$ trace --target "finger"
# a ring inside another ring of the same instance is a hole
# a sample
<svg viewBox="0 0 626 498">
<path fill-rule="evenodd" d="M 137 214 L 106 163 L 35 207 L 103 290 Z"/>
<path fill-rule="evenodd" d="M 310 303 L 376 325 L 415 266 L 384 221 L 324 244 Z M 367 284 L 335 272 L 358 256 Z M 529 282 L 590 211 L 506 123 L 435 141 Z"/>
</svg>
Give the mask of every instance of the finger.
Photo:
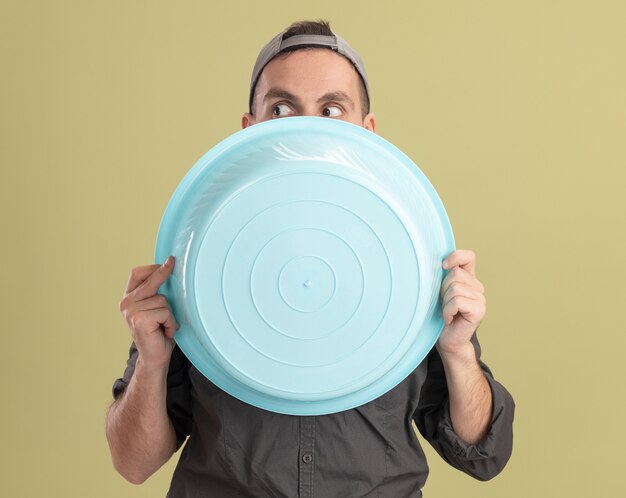
<svg viewBox="0 0 626 498">
<path fill-rule="evenodd" d="M 132 315 L 142 311 L 149 311 L 159 309 L 167 309 L 171 311 L 171 308 L 167 299 L 165 296 L 159 294 L 139 301 L 129 303 L 128 307 L 123 310 L 127 316 L 132 316 Z"/>
<path fill-rule="evenodd" d="M 445 294 L 450 285 L 455 282 L 459 282 L 464 283 L 474 288 L 483 294 L 485 290 L 484 286 L 477 278 L 471 275 L 465 270 L 460 267 L 455 267 L 450 270 L 444 279 L 441 286 L 441 295 Z"/>
<path fill-rule="evenodd" d="M 151 275 L 160 265 L 156 264 L 151 265 L 143 266 L 133 268 L 130 273 L 129 279 L 125 291 L 125 295 L 133 291 Z"/>
<path fill-rule="evenodd" d="M 173 314 L 170 312 L 169 316 L 166 319 L 162 324 L 165 334 L 168 338 L 172 339 L 176 331 L 180 328 Z"/>
<path fill-rule="evenodd" d="M 130 293 L 129 297 L 134 301 L 139 301 L 155 295 L 160 287 L 172 273 L 174 266 L 174 258 L 171 256 L 161 265 L 142 283 L 133 291 Z"/>
<path fill-rule="evenodd" d="M 466 298 L 467 297 L 455 297 L 446 303 L 443 308 L 443 316 L 445 324 L 448 325 L 453 321 L 456 316 L 460 314 L 462 318 L 471 323 L 478 324 L 484 315 L 484 306 L 478 301 Z"/>
<path fill-rule="evenodd" d="M 485 295 L 473 287 L 461 282 L 455 282 L 447 288 L 446 292 L 442 295 L 442 301 L 444 304 L 454 298 L 459 297 L 465 297 L 470 299 L 479 301 L 485 303 Z"/>
<path fill-rule="evenodd" d="M 129 321 L 129 324 L 137 336 L 145 336 L 162 329 L 170 339 L 178 328 L 178 324 L 170 310 L 165 308 L 146 311 L 140 311 L 133 315 Z"/>
<path fill-rule="evenodd" d="M 473 276 L 475 276 L 476 264 L 476 257 L 474 252 L 470 250 L 456 250 L 449 255 L 444 261 L 442 265 L 444 269 L 450 269 L 458 266 L 464 269 L 469 272 Z"/>
</svg>

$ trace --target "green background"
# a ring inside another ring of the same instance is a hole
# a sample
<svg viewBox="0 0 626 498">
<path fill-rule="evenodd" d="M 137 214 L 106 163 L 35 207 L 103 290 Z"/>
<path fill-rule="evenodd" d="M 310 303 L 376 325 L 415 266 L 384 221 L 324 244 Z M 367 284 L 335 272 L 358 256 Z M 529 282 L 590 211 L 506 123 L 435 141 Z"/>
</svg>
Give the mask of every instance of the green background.
<svg viewBox="0 0 626 498">
<path fill-rule="evenodd" d="M 0 496 L 143 497 L 165 496 L 174 460 L 139 488 L 114 473 L 103 432 L 112 381 L 123 372 L 130 335 L 117 308 L 131 267 L 151 263 L 158 224 L 170 195 L 184 174 L 206 150 L 238 129 L 246 104 L 250 72 L 261 45 L 293 20 L 323 17 L 358 50 L 366 61 L 379 133 L 412 157 L 435 185 L 450 215 L 458 246 L 477 251 L 479 277 L 487 286 L 488 312 L 480 332 L 486 362 L 516 397 L 515 452 L 503 475 L 483 484 L 451 469 L 429 450 L 431 476 L 424 491 L 426 497 L 614 497 L 622 489 L 625 435 L 624 351 L 626 131 L 626 3 L 618 1 L 317 1 L 312 2 L 2 1 L 0 9 L 1 315 L 2 330 Z"/>
</svg>

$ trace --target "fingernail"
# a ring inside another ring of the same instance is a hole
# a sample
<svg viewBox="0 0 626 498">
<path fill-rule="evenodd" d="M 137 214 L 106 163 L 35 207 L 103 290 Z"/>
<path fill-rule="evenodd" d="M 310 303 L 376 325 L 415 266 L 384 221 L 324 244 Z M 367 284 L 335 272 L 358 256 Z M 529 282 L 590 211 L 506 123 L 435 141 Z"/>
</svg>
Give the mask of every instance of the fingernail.
<svg viewBox="0 0 626 498">
<path fill-rule="evenodd" d="M 442 265 L 444 269 L 448 269 L 448 267 L 449 265 L 447 260 L 444 260 L 443 263 L 443 265 Z"/>
<path fill-rule="evenodd" d="M 172 260 L 172 256 L 169 256 L 165 261 L 163 264 L 163 266 L 168 266 L 171 262 Z"/>
</svg>

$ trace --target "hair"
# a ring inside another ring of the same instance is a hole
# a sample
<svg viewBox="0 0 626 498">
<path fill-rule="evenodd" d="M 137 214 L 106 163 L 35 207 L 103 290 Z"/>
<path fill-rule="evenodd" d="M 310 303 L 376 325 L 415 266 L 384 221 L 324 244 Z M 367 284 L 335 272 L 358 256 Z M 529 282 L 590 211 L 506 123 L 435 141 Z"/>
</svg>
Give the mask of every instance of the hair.
<svg viewBox="0 0 626 498">
<path fill-rule="evenodd" d="M 300 35 L 316 35 L 333 36 L 334 34 L 331 29 L 328 21 L 320 19 L 316 21 L 300 21 L 292 23 L 286 30 L 283 36 L 283 40 L 287 39 L 293 36 Z M 358 71 L 354 68 L 359 78 L 359 88 L 360 92 L 362 116 L 364 117 L 370 112 L 370 103 L 368 94 L 362 78 Z M 311 46 L 298 46 L 288 48 L 283 51 L 274 58 L 278 58 L 282 56 L 286 56 L 290 53 L 299 50 L 307 50 L 324 49 L 333 50 L 329 47 Z M 254 91 L 253 93 L 252 110 L 256 104 L 256 96 Z M 353 63 L 346 58 L 351 64 Z"/>
<path fill-rule="evenodd" d="M 316 21 L 300 21 L 292 23 L 286 30 L 283 36 L 283 40 L 293 36 L 306 34 L 315 35 L 333 36 L 334 34 L 330 27 L 330 22 L 321 19 Z"/>
</svg>

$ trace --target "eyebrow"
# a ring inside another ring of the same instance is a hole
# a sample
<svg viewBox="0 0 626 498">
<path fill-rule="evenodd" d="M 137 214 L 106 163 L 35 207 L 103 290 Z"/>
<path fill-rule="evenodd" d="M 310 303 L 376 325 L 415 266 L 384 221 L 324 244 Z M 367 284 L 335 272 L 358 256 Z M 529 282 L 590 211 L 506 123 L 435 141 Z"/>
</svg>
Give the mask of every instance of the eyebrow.
<svg viewBox="0 0 626 498">
<path fill-rule="evenodd" d="M 296 96 L 285 90 L 279 88 L 273 87 L 267 92 L 263 99 L 264 103 L 269 100 L 275 98 L 283 98 L 291 101 L 298 102 L 298 100 Z"/>
<path fill-rule="evenodd" d="M 346 102 L 352 109 L 356 108 L 354 102 L 346 92 L 342 91 L 334 91 L 332 92 L 328 92 L 317 99 L 317 103 L 329 101 Z M 291 93 L 281 88 L 274 87 L 269 89 L 263 99 L 264 103 L 271 99 L 277 98 L 281 98 L 289 100 L 295 103 L 299 103 L 299 99 Z"/>
<path fill-rule="evenodd" d="M 335 91 L 333 92 L 328 92 L 318 99 L 318 103 L 326 101 L 331 101 L 344 102 L 351 106 L 354 110 L 355 106 L 354 102 L 346 92 L 342 91 Z"/>
</svg>

